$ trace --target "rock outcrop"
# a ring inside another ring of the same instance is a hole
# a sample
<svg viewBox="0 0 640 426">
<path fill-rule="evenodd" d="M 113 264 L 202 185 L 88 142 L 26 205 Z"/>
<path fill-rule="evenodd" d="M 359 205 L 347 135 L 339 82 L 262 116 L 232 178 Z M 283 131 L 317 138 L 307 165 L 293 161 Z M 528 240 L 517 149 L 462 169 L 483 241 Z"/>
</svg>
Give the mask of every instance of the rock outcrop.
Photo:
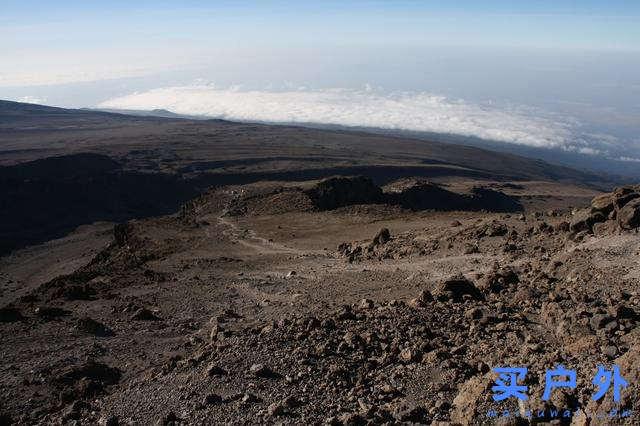
<svg viewBox="0 0 640 426">
<path fill-rule="evenodd" d="M 305 191 L 319 210 L 330 210 L 350 205 L 363 204 L 371 204 L 383 202 L 383 194 L 381 188 L 374 184 L 372 180 L 361 176 L 355 177 L 335 177 L 323 180 L 310 189 Z"/>
<path fill-rule="evenodd" d="M 619 229 L 627 231 L 636 229 L 640 227 L 640 185 L 626 186 L 616 188 L 610 193 L 606 193 L 593 198 L 590 207 L 580 210 L 575 213 L 570 225 L 571 232 L 580 232 L 584 231 L 600 236 L 608 235 Z"/>
</svg>

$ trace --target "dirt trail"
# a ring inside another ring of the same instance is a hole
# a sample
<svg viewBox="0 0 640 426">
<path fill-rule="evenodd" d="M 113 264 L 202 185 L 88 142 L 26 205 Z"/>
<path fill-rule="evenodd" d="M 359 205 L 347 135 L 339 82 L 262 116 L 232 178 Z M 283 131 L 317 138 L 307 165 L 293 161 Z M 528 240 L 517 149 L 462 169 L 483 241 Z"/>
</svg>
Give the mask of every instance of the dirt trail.
<svg viewBox="0 0 640 426">
<path fill-rule="evenodd" d="M 228 218 L 223 216 L 217 218 L 219 224 L 227 228 L 227 230 L 222 233 L 229 238 L 231 242 L 240 244 L 246 247 L 254 250 L 262 254 L 278 254 L 285 253 L 298 255 L 308 253 L 305 251 L 293 248 L 280 244 L 258 236 L 255 231 L 249 229 L 245 230 L 240 229 L 235 223 Z"/>
</svg>

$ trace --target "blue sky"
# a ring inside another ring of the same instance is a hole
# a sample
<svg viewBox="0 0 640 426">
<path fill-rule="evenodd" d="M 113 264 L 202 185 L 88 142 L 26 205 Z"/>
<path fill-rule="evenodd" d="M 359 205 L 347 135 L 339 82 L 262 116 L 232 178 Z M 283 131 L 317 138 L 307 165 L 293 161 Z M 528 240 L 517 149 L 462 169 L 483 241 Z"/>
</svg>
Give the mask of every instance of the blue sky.
<svg viewBox="0 0 640 426">
<path fill-rule="evenodd" d="M 65 48 L 87 48 L 92 46 L 123 45 L 146 46 L 156 42 L 183 42 L 220 44 L 229 43 L 265 45 L 312 44 L 358 44 L 393 43 L 527 46 L 571 48 L 618 49 L 638 50 L 640 42 L 640 2 L 632 0 L 532 1 L 362 1 L 339 2 L 335 1 L 309 2 L 279 1 L 141 1 L 131 2 L 116 0 L 107 2 L 67 1 L 59 2 L 24 0 L 4 0 L 0 6 L 0 19 L 5 35 L 14 30 L 3 49 L 53 47 L 65 42 Z M 20 28 L 31 29 L 21 33 Z"/>
<path fill-rule="evenodd" d="M 512 1 L 409 1 L 405 0 L 379 1 L 370 0 L 305 2 L 293 1 L 122 1 L 87 1 L 3 0 L 0 4 L 0 61 L 0 87 L 32 86 L 131 77 L 195 69 L 199 66 L 216 65 L 227 59 L 233 62 L 263 57 L 269 68 L 268 57 L 283 57 L 286 50 L 292 66 L 306 66 L 304 55 L 317 50 L 318 56 L 334 50 L 339 56 L 351 48 L 370 49 L 384 54 L 399 49 L 448 47 L 452 49 L 479 48 L 544 49 L 580 51 L 640 52 L 640 2 L 634 0 Z"/>
<path fill-rule="evenodd" d="M 414 128 L 481 136 L 492 135 L 507 142 L 542 145 L 632 161 L 640 158 L 640 2 L 636 0 L 436 1 L 221 1 L 67 1 L 1 0 L 0 11 L 0 98 L 74 107 L 105 105 L 143 108 L 177 108 L 182 112 L 269 121 L 260 102 L 276 103 L 272 121 L 285 118 L 291 121 L 316 120 L 397 128 Z M 338 97 L 332 90 L 343 90 Z"/>
</svg>

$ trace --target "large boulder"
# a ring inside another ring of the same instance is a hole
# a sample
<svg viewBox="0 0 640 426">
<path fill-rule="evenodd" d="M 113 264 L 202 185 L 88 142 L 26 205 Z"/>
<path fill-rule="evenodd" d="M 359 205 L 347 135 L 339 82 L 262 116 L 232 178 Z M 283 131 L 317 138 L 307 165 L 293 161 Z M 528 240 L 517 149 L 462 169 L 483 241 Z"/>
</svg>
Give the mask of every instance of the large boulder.
<svg viewBox="0 0 640 426">
<path fill-rule="evenodd" d="M 595 213 L 596 212 L 601 212 L 602 214 L 607 215 L 615 209 L 616 199 L 615 195 L 611 193 L 607 193 L 595 197 L 591 203 L 591 211 Z"/>
<path fill-rule="evenodd" d="M 619 211 L 632 201 L 640 198 L 640 184 L 635 186 L 626 186 L 615 188 L 612 194 L 610 194 L 614 197 L 615 210 Z"/>
<path fill-rule="evenodd" d="M 481 289 L 489 292 L 498 293 L 509 287 L 519 283 L 519 278 L 513 269 L 507 267 L 499 270 L 492 271 L 486 275 L 480 285 Z"/>
<path fill-rule="evenodd" d="M 592 232 L 593 225 L 600 222 L 604 222 L 607 218 L 604 214 L 598 211 L 593 213 L 588 207 L 587 209 L 583 209 L 576 212 L 570 224 L 571 231 L 575 232 L 579 232 L 583 231 Z"/>
<path fill-rule="evenodd" d="M 583 231 L 592 232 L 598 235 L 606 235 L 614 232 L 617 227 L 628 230 L 634 229 L 640 227 L 640 185 L 630 185 L 615 188 L 611 193 L 602 194 L 597 196 L 592 200 L 590 208 L 581 210 L 576 213 L 571 224 L 571 230 L 575 232 L 579 232 Z"/>
<path fill-rule="evenodd" d="M 634 193 L 640 193 L 640 185 L 625 185 L 627 186 L 616 187 L 613 192 L 613 193 L 616 197 L 620 197 L 626 195 L 628 195 Z"/>
<path fill-rule="evenodd" d="M 640 193 L 636 192 L 632 192 L 634 193 L 630 193 L 616 197 L 615 202 L 617 208 L 619 209 L 623 207 L 633 200 L 640 198 Z"/>
<path fill-rule="evenodd" d="M 475 284 L 463 276 L 461 275 L 456 275 L 442 282 L 435 292 L 437 296 L 438 300 L 451 300 L 456 302 L 460 302 L 464 300 L 464 296 L 467 296 L 475 300 L 483 300 L 484 298 L 482 294 Z"/>
<path fill-rule="evenodd" d="M 607 221 L 594 224 L 593 227 L 593 231 L 594 235 L 599 236 L 603 236 L 610 235 L 616 232 L 618 225 L 615 220 L 607 220 Z"/>
<path fill-rule="evenodd" d="M 621 228 L 629 230 L 634 229 L 640 227 L 640 198 L 636 198 L 629 202 L 623 207 L 619 211 L 617 215 L 617 219 L 619 224 Z"/>
</svg>

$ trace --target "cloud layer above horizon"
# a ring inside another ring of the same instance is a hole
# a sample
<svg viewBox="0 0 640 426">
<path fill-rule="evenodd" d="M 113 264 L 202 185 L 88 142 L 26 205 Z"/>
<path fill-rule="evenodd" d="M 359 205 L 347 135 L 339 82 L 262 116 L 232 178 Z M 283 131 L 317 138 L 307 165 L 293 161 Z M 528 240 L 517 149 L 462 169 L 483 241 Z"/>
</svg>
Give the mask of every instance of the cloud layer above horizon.
<svg viewBox="0 0 640 426">
<path fill-rule="evenodd" d="M 195 115 L 241 121 L 255 121 L 277 123 L 301 123 L 321 124 L 441 133 L 476 137 L 484 139 L 538 147 L 553 147 L 574 150 L 581 149 L 572 145 L 572 124 L 570 120 L 560 120 L 547 117 L 523 107 L 513 107 L 508 110 L 502 109 L 490 104 L 480 105 L 427 93 L 399 93 L 383 94 L 371 90 L 333 89 L 313 90 L 303 89 L 284 91 L 265 91 L 234 89 L 220 89 L 207 85 L 159 88 L 112 99 L 97 105 L 102 108 L 142 110 L 165 109 L 178 114 Z"/>
</svg>

